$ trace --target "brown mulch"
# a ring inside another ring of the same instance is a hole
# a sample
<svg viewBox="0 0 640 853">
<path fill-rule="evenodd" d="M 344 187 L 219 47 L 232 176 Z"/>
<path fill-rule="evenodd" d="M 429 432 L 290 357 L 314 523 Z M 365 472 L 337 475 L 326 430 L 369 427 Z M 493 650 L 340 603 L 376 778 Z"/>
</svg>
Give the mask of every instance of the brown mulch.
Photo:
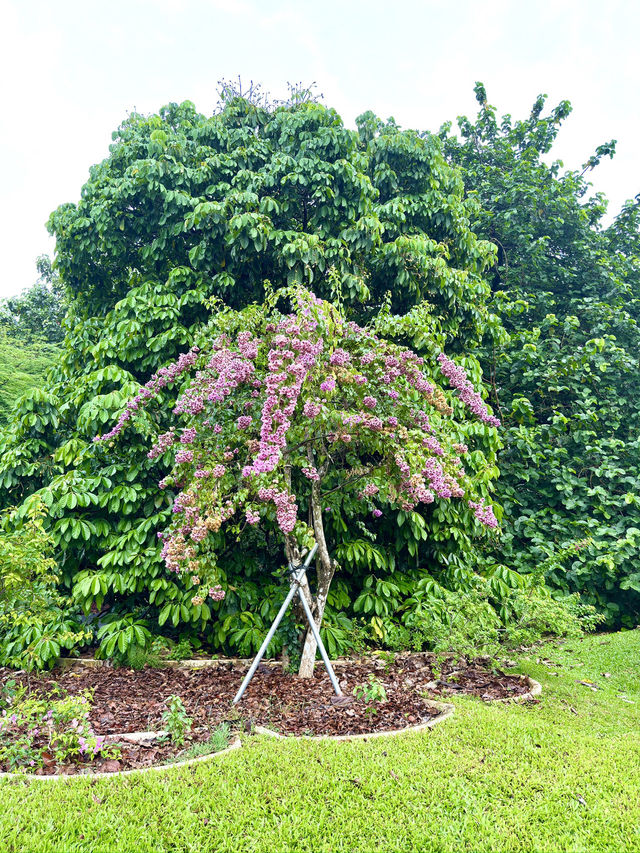
<svg viewBox="0 0 640 853">
<path fill-rule="evenodd" d="M 427 722 L 439 713 L 422 694 L 446 698 L 459 693 L 471 693 L 486 700 L 524 695 L 530 689 L 519 677 L 495 673 L 478 664 L 458 671 L 453 664 L 441 666 L 435 679 L 431 655 L 402 653 L 393 657 L 341 662 L 335 669 L 344 697 L 336 697 L 322 663 L 318 661 L 313 679 L 302 680 L 277 668 L 261 665 L 239 704 L 233 708 L 232 700 L 246 671 L 246 665 L 222 663 L 216 668 L 186 669 L 165 668 L 136 671 L 122 668 L 77 666 L 29 677 L 31 689 L 46 695 L 56 686 L 71 695 L 89 688 L 94 697 L 89 719 L 96 734 L 111 734 L 162 729 L 161 719 L 167 697 L 178 694 L 194 723 L 187 745 L 206 740 L 220 723 L 228 722 L 233 730 L 250 731 L 253 726 L 262 725 L 284 734 L 303 735 L 354 735 L 408 727 Z M 174 745 L 154 743 L 145 746 L 122 743 L 120 760 L 92 761 L 91 770 L 107 772 L 162 763 L 180 751 Z M 387 701 L 369 703 L 353 695 L 355 685 L 366 684 L 372 672 L 385 687 Z M 10 678 L 27 681 L 14 671 L 0 669 L 0 681 Z M 82 772 L 82 766 L 64 767 L 64 772 Z"/>
</svg>

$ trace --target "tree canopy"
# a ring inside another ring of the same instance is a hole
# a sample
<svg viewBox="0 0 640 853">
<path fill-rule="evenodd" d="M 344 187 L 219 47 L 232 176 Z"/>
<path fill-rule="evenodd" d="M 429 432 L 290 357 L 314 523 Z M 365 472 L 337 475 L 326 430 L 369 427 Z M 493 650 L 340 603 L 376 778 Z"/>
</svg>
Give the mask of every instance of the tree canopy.
<svg viewBox="0 0 640 853">
<path fill-rule="evenodd" d="M 480 358 L 490 370 L 492 399 L 505 423 L 505 448 L 500 457 L 499 497 L 509 520 L 501 549 L 503 561 L 523 572 L 532 569 L 540 559 L 550 559 L 554 567 L 549 577 L 559 586 L 579 591 L 585 599 L 604 609 L 611 623 L 635 624 L 640 610 L 640 574 L 636 563 L 640 538 L 640 394 L 638 386 L 640 343 L 640 270 L 639 201 L 637 196 L 605 228 L 606 198 L 589 194 L 588 174 L 603 157 L 615 154 L 615 140 L 598 147 L 580 171 L 561 172 L 562 163 L 545 159 L 571 109 L 566 100 L 545 114 L 545 97 L 539 95 L 527 120 L 513 121 L 509 115 L 499 120 L 480 83 L 475 90 L 480 107 L 475 124 L 465 117 L 459 120 L 460 137 L 451 136 L 449 124 L 441 129 L 446 159 L 461 168 L 467 191 L 480 202 L 472 226 L 476 234 L 498 245 L 498 261 L 491 276 L 492 310 L 499 315 L 507 335 L 481 350 Z M 571 542 L 580 543 L 569 560 L 560 556 Z"/>
<path fill-rule="evenodd" d="M 62 323 L 66 310 L 63 289 L 59 276 L 53 269 L 49 258 L 45 254 L 37 259 L 37 268 L 40 275 L 38 281 L 31 287 L 18 296 L 0 301 L 0 330 L 13 338 L 28 344 L 38 341 L 56 344 L 63 340 L 65 332 Z"/>
</svg>

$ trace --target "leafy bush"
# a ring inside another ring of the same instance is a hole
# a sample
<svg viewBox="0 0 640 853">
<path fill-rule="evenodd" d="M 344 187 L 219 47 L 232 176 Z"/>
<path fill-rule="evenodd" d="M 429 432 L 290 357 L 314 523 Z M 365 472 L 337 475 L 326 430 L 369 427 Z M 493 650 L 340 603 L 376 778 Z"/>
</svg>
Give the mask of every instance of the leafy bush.
<svg viewBox="0 0 640 853">
<path fill-rule="evenodd" d="M 132 615 L 122 616 L 115 614 L 106 617 L 97 632 L 97 639 L 101 641 L 97 655 L 98 657 L 113 658 L 118 662 L 131 661 L 148 647 L 152 640 L 152 635 L 149 629 L 147 620 L 137 619 Z"/>
<path fill-rule="evenodd" d="M 29 670 L 53 666 L 63 649 L 69 650 L 90 641 L 92 633 L 80 620 L 80 614 L 70 599 L 60 594 L 57 585 L 56 563 L 52 556 L 54 545 L 51 534 L 45 530 L 43 522 L 46 512 L 40 500 L 32 500 L 28 506 L 26 518 L 22 524 L 15 526 L 15 514 L 6 514 L 3 520 L 4 530 L 0 529 L 0 664 L 23 668 Z"/>
</svg>

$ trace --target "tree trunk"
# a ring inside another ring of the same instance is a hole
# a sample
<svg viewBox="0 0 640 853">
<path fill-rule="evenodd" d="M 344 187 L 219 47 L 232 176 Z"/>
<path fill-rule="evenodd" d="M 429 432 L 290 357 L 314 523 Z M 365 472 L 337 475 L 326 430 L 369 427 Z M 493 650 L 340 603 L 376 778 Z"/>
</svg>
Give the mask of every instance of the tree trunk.
<svg viewBox="0 0 640 853">
<path fill-rule="evenodd" d="M 314 533 L 318 548 L 316 561 L 318 582 L 316 595 L 312 610 L 316 626 L 319 630 L 322 621 L 328 593 L 335 570 L 335 563 L 330 557 L 327 548 L 323 525 L 320 486 L 318 481 L 313 481 L 311 491 L 311 503 Z M 317 645 L 316 641 L 309 627 L 306 633 L 298 675 L 302 678 L 311 678 L 313 675 Z M 310 463 L 313 464 L 313 457 L 310 452 Z"/>
</svg>

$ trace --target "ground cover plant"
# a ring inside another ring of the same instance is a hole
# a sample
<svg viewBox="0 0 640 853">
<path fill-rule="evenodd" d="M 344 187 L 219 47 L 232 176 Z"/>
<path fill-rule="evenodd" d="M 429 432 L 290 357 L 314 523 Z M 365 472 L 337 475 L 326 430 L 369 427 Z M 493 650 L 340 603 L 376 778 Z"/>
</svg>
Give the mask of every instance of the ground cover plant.
<svg viewBox="0 0 640 853">
<path fill-rule="evenodd" d="M 52 695 L 44 698 L 33 694 L 10 678 L 4 682 L 0 691 L 0 766 L 3 770 L 34 773 L 41 769 L 68 765 L 71 761 L 89 764 L 98 758 L 111 758 L 119 755 L 118 750 L 105 743 L 105 737 L 94 732 L 89 720 L 91 701 L 89 692 L 81 692 L 69 697 L 55 691 Z"/>
<path fill-rule="evenodd" d="M 185 851 L 211 849 L 226 851 L 290 850 L 369 851 L 373 846 L 392 851 L 434 850 L 574 851 L 580 849 L 630 852 L 638 849 L 640 826 L 640 741 L 638 733 L 640 632 L 636 630 L 544 645 L 521 655 L 518 667 L 543 683 L 541 702 L 527 706 L 488 704 L 475 699 L 455 698 L 456 714 L 429 733 L 354 743 L 302 743 L 254 739 L 217 763 L 111 780 L 71 779 L 67 783 L 0 781 L 0 835 L 6 850 L 36 849 L 44 852 L 70 848 L 80 851 Z"/>
</svg>

